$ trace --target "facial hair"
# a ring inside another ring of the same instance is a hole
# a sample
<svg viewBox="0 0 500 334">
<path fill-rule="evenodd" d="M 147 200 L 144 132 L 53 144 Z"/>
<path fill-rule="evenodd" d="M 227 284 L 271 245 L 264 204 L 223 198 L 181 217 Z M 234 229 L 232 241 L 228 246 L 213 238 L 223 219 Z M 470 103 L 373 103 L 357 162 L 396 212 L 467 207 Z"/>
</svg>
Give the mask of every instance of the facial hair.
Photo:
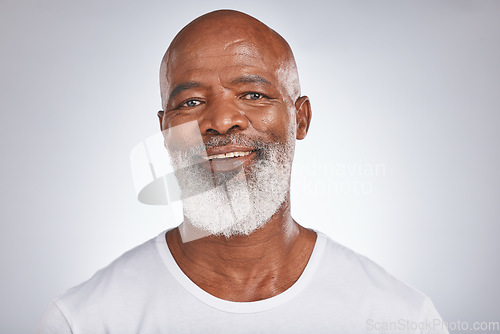
<svg viewBox="0 0 500 334">
<path fill-rule="evenodd" d="M 248 138 L 240 134 L 230 134 L 222 136 L 214 136 L 206 143 L 181 151 L 168 149 L 170 154 L 176 177 L 182 192 L 185 222 L 207 233 L 228 238 L 235 236 L 248 235 L 265 225 L 278 210 L 287 198 L 289 193 L 291 166 L 294 152 L 295 134 L 294 128 L 292 128 L 284 142 Z M 231 144 L 241 145 L 255 149 L 255 159 L 248 167 L 240 167 L 228 172 L 214 172 L 195 162 L 193 157 L 200 156 L 207 149 Z"/>
</svg>

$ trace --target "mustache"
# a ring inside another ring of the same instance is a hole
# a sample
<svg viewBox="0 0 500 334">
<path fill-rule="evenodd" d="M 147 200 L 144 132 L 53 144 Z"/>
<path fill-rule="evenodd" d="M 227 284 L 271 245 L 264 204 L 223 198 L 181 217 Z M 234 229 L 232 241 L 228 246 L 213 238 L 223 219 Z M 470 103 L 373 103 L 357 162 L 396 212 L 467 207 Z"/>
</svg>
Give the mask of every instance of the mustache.
<svg viewBox="0 0 500 334">
<path fill-rule="evenodd" d="M 229 145 L 231 144 L 236 145 L 240 145 L 250 147 L 256 150 L 266 149 L 272 146 L 272 142 L 266 142 L 259 138 L 251 138 L 244 135 L 238 134 L 230 134 L 226 135 L 222 135 L 214 136 L 210 138 L 205 142 L 195 146 L 190 147 L 187 151 L 188 155 L 199 155 L 203 153 L 208 149 Z"/>
</svg>

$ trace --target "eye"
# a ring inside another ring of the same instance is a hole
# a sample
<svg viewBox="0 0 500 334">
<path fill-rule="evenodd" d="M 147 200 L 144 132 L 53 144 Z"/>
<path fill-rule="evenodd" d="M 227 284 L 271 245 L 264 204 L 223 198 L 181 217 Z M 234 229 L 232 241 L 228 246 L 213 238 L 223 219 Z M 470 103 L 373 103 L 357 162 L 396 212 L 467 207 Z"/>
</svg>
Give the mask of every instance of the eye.
<svg viewBox="0 0 500 334">
<path fill-rule="evenodd" d="M 249 92 L 251 93 L 246 93 L 243 97 L 244 99 L 251 100 L 258 100 L 264 97 L 264 95 L 260 93 L 254 92 Z"/>
<path fill-rule="evenodd" d="M 195 107 L 201 104 L 201 101 L 197 100 L 188 100 L 181 104 L 180 107 L 186 107 L 190 108 Z"/>
</svg>

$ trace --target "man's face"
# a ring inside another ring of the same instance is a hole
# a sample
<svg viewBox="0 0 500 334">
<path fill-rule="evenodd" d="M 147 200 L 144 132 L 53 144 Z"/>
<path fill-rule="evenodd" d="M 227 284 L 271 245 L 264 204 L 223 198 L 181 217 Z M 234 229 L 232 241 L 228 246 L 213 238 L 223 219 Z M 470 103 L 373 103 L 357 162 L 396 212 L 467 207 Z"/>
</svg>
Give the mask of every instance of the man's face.
<svg viewBox="0 0 500 334">
<path fill-rule="evenodd" d="M 196 40 L 182 48 L 175 49 L 171 54 L 166 75 L 166 84 L 162 93 L 164 113 L 162 121 L 162 129 L 167 129 L 191 121 L 197 120 L 202 137 L 206 141 L 212 137 L 232 133 L 240 133 L 251 138 L 259 138 L 266 141 L 284 141 L 290 130 L 290 117 L 294 117 L 294 102 L 288 93 L 282 79 L 283 65 L 279 63 L 278 58 L 265 44 L 258 46 L 255 41 L 238 40 L 229 42 L 213 38 L 212 41 Z M 184 143 L 171 142 L 172 146 L 182 148 Z"/>
<path fill-rule="evenodd" d="M 165 140 L 175 167 L 178 171 L 176 175 L 184 195 L 191 193 L 199 193 L 200 188 L 210 190 L 183 200 L 185 216 L 190 223 L 211 233 L 229 236 L 243 234 L 249 234 L 266 223 L 288 197 L 290 172 L 295 140 L 295 106 L 284 81 L 286 70 L 271 49 L 261 42 L 250 39 L 214 38 L 195 38 L 170 52 L 162 93 L 164 113 L 161 118 L 162 130 L 166 130 Z M 193 133 L 193 127 L 182 126 L 187 124 L 198 124 L 198 134 Z M 195 142 L 201 133 L 203 144 Z M 183 129 L 179 131 L 169 131 L 169 129 Z"/>
</svg>

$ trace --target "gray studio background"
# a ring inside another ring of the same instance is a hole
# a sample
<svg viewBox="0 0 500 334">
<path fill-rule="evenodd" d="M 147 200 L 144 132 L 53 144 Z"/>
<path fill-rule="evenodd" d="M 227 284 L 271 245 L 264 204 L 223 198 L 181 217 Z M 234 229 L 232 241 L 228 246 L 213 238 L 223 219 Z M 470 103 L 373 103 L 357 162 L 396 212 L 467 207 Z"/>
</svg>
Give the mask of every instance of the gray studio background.
<svg viewBox="0 0 500 334">
<path fill-rule="evenodd" d="M 136 200 L 128 158 L 133 147 L 159 130 L 156 112 L 160 107 L 157 70 L 163 53 L 178 30 L 200 14 L 219 8 L 239 9 L 259 18 L 286 37 L 295 52 L 304 93 L 312 99 L 313 119 L 308 137 L 298 144 L 293 174 L 292 197 L 293 215 L 299 223 L 328 233 L 332 238 L 375 260 L 391 273 L 430 296 L 446 321 L 500 321 L 500 223 L 500 132 L 500 1 L 310 1 L 300 2 L 244 1 L 26 1 L 0 0 L 1 167 L 0 298 L 0 331 L 4 334 L 31 333 L 51 298 L 89 277 L 125 251 L 176 224 L 164 207 L 145 206 Z"/>
</svg>

